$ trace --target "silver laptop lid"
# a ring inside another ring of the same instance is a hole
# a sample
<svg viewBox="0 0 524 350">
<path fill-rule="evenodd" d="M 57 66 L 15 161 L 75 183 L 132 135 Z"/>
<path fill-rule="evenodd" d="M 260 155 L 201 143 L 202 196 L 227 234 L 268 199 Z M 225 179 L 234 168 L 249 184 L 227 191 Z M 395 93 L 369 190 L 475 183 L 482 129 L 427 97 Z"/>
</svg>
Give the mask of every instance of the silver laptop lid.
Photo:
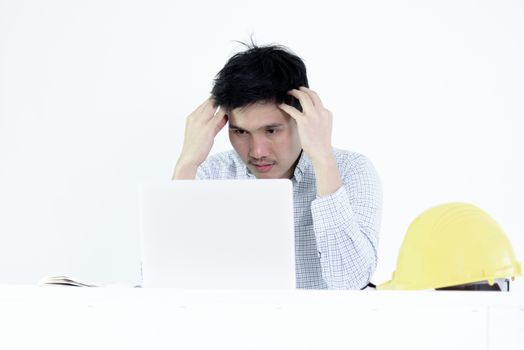
<svg viewBox="0 0 524 350">
<path fill-rule="evenodd" d="M 187 180 L 175 181 L 164 184 L 142 184 L 139 191 L 140 201 L 142 267 L 143 287 L 150 287 L 294 289 L 296 284 L 292 184 L 290 180 L 277 179 L 273 180 L 211 180 L 201 181 Z"/>
</svg>

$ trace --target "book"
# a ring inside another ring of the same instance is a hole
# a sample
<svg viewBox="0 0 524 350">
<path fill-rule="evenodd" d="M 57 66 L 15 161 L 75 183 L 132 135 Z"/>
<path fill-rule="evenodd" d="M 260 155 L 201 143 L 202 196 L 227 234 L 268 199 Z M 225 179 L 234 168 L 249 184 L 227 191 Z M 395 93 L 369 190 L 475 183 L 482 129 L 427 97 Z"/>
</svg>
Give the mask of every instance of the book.
<svg viewBox="0 0 524 350">
<path fill-rule="evenodd" d="M 98 287 L 97 285 L 87 284 L 79 282 L 70 278 L 66 276 L 49 276 L 45 277 L 39 281 L 38 286 L 63 286 L 84 287 Z"/>
</svg>

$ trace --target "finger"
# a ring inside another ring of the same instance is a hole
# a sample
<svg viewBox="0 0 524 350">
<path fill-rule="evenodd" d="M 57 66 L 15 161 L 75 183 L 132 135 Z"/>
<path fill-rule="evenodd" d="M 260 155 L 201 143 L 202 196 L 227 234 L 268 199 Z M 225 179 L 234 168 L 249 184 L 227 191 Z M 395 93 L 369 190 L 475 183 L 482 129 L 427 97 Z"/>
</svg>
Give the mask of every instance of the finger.
<svg viewBox="0 0 524 350">
<path fill-rule="evenodd" d="M 292 89 L 287 93 L 298 99 L 301 105 L 304 112 L 305 113 L 311 112 L 315 110 L 315 106 L 314 106 L 312 101 L 308 94 L 302 91 L 296 89 Z"/>
<path fill-rule="evenodd" d="M 213 118 L 216 114 L 219 108 L 219 106 L 215 106 L 214 103 L 214 101 L 212 97 L 210 97 L 203 106 L 201 113 L 205 116 L 206 120 L 209 120 Z"/>
<path fill-rule="evenodd" d="M 197 107 L 188 117 L 188 121 L 191 120 L 196 121 L 205 122 L 209 120 L 214 116 L 215 110 L 213 107 L 213 103 L 212 96 L 210 96 Z"/>
<path fill-rule="evenodd" d="M 222 122 L 224 120 L 228 121 L 227 120 L 225 109 L 220 106 L 218 106 L 216 112 L 215 112 L 213 117 L 209 120 L 209 123 L 211 123 L 215 126 Z"/>
<path fill-rule="evenodd" d="M 224 113 L 225 109 L 221 106 L 220 105 L 216 107 L 216 112 L 215 110 L 214 117 L 216 117 L 222 115 L 224 115 L 225 111 Z"/>
<path fill-rule="evenodd" d="M 228 120 L 227 116 L 224 114 L 223 116 L 222 114 L 221 120 L 220 118 L 217 124 L 216 124 L 214 132 L 215 132 L 215 136 L 223 129 L 226 124 Z"/>
<path fill-rule="evenodd" d="M 308 95 L 311 99 L 315 107 L 323 107 L 322 101 L 316 92 L 306 87 L 302 86 L 299 89 L 299 90 L 304 92 L 308 94 Z"/>
<path fill-rule="evenodd" d="M 199 111 L 204 109 L 205 108 L 210 104 L 213 102 L 213 98 L 211 95 L 199 105 L 195 110 L 195 111 Z"/>
<path fill-rule="evenodd" d="M 213 122 L 216 123 L 223 119 L 226 113 L 225 108 L 224 108 L 221 106 L 217 106 L 216 110 L 212 119 L 213 119 Z"/>
<path fill-rule="evenodd" d="M 293 119 L 297 120 L 297 121 L 301 119 L 302 114 L 299 110 L 294 107 L 291 106 L 284 103 L 280 104 L 279 103 L 278 107 L 293 118 Z"/>
</svg>

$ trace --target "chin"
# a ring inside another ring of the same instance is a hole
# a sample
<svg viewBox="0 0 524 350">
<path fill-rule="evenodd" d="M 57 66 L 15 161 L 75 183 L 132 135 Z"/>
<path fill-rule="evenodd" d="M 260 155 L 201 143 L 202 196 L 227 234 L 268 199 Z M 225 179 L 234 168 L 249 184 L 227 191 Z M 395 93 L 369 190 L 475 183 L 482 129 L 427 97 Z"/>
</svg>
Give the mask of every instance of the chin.
<svg viewBox="0 0 524 350">
<path fill-rule="evenodd" d="M 257 177 L 255 178 L 260 179 L 274 179 L 279 178 L 279 177 L 272 174 L 265 173 L 261 173 L 255 176 Z"/>
<path fill-rule="evenodd" d="M 282 177 L 277 173 L 279 172 L 271 171 L 270 172 L 262 173 L 253 172 L 254 175 L 255 173 L 256 178 L 261 179 L 276 179 Z"/>
</svg>

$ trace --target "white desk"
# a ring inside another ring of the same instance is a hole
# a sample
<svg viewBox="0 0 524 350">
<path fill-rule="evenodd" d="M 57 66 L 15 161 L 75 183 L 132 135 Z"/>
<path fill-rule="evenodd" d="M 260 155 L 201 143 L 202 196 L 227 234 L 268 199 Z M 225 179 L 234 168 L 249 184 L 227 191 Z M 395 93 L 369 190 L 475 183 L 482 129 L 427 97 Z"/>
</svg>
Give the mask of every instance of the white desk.
<svg viewBox="0 0 524 350">
<path fill-rule="evenodd" d="M 478 292 L 388 292 L 366 291 L 361 292 L 315 291 L 213 291 L 197 290 L 99 288 L 1 286 L 0 291 L 0 349 L 275 349 L 344 349 L 371 348 L 420 349 L 524 349 L 524 296 L 510 293 Z"/>
</svg>

